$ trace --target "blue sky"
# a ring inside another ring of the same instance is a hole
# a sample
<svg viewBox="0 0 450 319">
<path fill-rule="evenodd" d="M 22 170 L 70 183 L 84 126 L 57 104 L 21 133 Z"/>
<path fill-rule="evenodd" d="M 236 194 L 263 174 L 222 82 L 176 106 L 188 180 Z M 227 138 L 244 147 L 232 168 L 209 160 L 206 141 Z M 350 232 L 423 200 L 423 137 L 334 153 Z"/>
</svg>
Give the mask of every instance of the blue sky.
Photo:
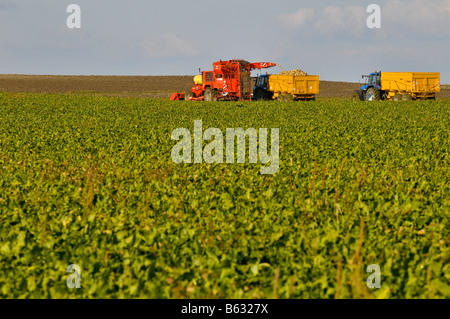
<svg viewBox="0 0 450 319">
<path fill-rule="evenodd" d="M 219 59 L 243 58 L 252 62 L 276 62 L 286 69 L 300 68 L 309 73 L 320 75 L 322 80 L 359 81 L 361 75 L 375 70 L 396 71 L 441 72 L 441 83 L 450 83 L 450 0 L 398 0 L 344 1 L 254 0 L 193 0 L 189 1 L 173 0 L 160 1 L 74 0 L 69 1 L 53 0 L 0 0 L 0 74 L 143 75 L 177 75 L 196 74 L 199 67 L 205 70 L 210 69 L 213 62 Z M 66 8 L 71 2 L 81 6 L 81 29 L 68 29 L 66 23 L 68 15 Z M 371 2 L 381 6 L 381 29 L 368 29 L 366 8 Z"/>
</svg>

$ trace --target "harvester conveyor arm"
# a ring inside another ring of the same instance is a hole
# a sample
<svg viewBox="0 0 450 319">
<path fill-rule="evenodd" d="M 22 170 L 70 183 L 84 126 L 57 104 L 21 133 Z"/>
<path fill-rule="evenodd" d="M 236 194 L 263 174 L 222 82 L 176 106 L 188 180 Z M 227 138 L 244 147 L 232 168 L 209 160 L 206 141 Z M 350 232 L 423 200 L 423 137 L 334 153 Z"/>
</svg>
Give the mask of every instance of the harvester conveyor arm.
<svg viewBox="0 0 450 319">
<path fill-rule="evenodd" d="M 257 62 L 255 63 L 250 63 L 250 68 L 253 69 L 260 69 L 273 67 L 278 65 L 276 63 L 264 62 Z"/>
</svg>

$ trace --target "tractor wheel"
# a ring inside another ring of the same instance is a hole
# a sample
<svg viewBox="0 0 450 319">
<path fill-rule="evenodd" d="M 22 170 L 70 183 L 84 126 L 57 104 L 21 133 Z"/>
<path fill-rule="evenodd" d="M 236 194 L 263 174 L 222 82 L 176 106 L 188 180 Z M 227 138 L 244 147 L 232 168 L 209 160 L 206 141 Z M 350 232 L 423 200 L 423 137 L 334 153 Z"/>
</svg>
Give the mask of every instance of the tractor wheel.
<svg viewBox="0 0 450 319">
<path fill-rule="evenodd" d="M 213 95 L 213 90 L 211 88 L 207 88 L 204 93 L 204 101 L 213 101 L 214 96 Z"/>
<path fill-rule="evenodd" d="M 401 101 L 402 99 L 402 95 L 400 94 L 395 94 L 393 98 L 393 101 Z"/>
<path fill-rule="evenodd" d="M 360 98 L 359 92 L 356 90 L 355 90 L 352 95 L 351 97 L 351 101 L 358 101 L 362 100 Z"/>
<path fill-rule="evenodd" d="M 369 88 L 366 95 L 366 101 L 376 101 L 380 100 L 381 96 L 380 95 L 380 91 L 372 87 L 373 88 Z"/>
<path fill-rule="evenodd" d="M 436 97 L 430 97 L 428 98 L 426 99 L 428 100 L 436 100 Z"/>
<path fill-rule="evenodd" d="M 185 97 L 184 99 L 185 101 L 189 101 L 192 96 L 193 98 L 193 93 L 192 91 L 188 91 L 185 93 Z"/>
<path fill-rule="evenodd" d="M 263 89 L 262 88 L 258 88 L 255 93 L 255 100 L 259 101 L 262 100 L 268 100 L 268 96 L 267 92 Z"/>
<path fill-rule="evenodd" d="M 409 101 L 413 100 L 412 96 L 409 94 L 405 94 L 402 96 L 402 100 L 405 101 Z"/>
</svg>

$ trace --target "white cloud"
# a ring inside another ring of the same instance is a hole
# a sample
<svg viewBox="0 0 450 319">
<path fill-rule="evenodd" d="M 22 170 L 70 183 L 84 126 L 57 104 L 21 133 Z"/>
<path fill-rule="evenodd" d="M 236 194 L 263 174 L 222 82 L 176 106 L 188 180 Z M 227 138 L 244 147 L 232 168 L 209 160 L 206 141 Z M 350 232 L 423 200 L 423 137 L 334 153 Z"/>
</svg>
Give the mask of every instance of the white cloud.
<svg viewBox="0 0 450 319">
<path fill-rule="evenodd" d="M 279 18 L 283 25 L 288 28 L 295 29 L 302 29 L 309 32 L 312 31 L 317 34 L 331 37 L 343 35 L 347 35 L 358 38 L 361 38 L 367 28 L 366 23 L 367 16 L 365 8 L 361 6 L 350 6 L 343 8 L 333 6 L 329 6 L 316 14 L 315 10 L 310 8 L 303 8 L 291 14 L 281 14 Z"/>
<path fill-rule="evenodd" d="M 196 50 L 192 43 L 187 40 L 176 35 L 172 33 L 167 33 L 161 36 L 156 36 L 144 42 L 144 49 L 148 57 L 163 57 L 186 56 L 192 56 L 196 54 Z"/>
<path fill-rule="evenodd" d="M 348 35 L 359 38 L 363 36 L 364 32 L 367 28 L 366 22 L 367 16 L 365 8 L 358 6 L 350 6 L 342 8 L 330 6 L 325 8 L 314 26 L 315 30 L 324 35 Z"/>
<path fill-rule="evenodd" d="M 381 30 L 376 31 L 372 30 L 379 38 L 385 39 L 389 37 L 398 36 L 409 38 L 413 37 L 422 36 L 449 37 L 450 33 L 450 0 L 388 0 L 381 7 Z M 348 6 L 344 7 L 332 6 L 327 6 L 321 11 L 303 8 L 291 14 L 281 14 L 279 18 L 284 26 L 288 28 L 300 30 L 317 35 L 328 37 L 345 36 L 352 38 L 362 39 L 369 30 L 366 23 L 368 16 L 365 6 Z"/>
<path fill-rule="evenodd" d="M 386 3 L 382 8 L 382 30 L 391 34 L 393 32 L 397 34 L 418 36 L 416 35 L 425 35 L 442 37 L 446 37 L 450 35 L 450 0 L 430 0 L 426 1 L 420 0 L 412 0 L 408 1 L 400 0 L 393 0 Z"/>
<path fill-rule="evenodd" d="M 309 23 L 310 22 L 314 20 L 315 14 L 315 10 L 311 8 L 304 8 L 290 14 L 281 14 L 279 17 L 280 21 L 287 27 L 292 28 L 303 27 Z"/>
</svg>

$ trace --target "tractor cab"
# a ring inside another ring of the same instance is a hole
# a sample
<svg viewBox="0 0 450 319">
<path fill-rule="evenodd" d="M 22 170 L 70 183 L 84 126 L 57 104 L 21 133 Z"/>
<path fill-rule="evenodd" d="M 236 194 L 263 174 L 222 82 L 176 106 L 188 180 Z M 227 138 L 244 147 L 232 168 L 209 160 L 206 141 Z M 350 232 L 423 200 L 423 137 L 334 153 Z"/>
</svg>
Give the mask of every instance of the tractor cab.
<svg viewBox="0 0 450 319">
<path fill-rule="evenodd" d="M 256 86 L 254 89 L 259 88 L 267 89 L 268 82 L 268 78 L 267 74 L 262 74 L 264 75 L 260 75 L 257 79 Z"/>
<path fill-rule="evenodd" d="M 270 98 L 268 91 L 268 75 L 266 74 L 262 74 L 257 77 L 255 86 L 253 89 L 253 99 L 256 100 L 269 100 Z"/>
<path fill-rule="evenodd" d="M 371 87 L 376 87 L 374 88 L 380 89 L 381 87 L 381 72 L 380 72 L 374 71 L 376 72 L 369 74 L 371 75 L 364 75 L 361 77 L 365 79 L 365 86 L 364 84 L 361 88 L 362 91 L 366 90 Z"/>
<path fill-rule="evenodd" d="M 377 73 L 371 73 L 369 76 L 368 80 L 368 84 L 373 85 L 381 86 L 381 76 L 380 72 Z"/>
<path fill-rule="evenodd" d="M 362 75 L 362 78 L 366 80 L 364 84 L 359 90 L 355 90 L 352 96 L 352 100 L 371 101 L 375 100 L 386 99 L 385 93 L 381 89 L 381 72 L 376 71 L 368 75 Z"/>
</svg>

